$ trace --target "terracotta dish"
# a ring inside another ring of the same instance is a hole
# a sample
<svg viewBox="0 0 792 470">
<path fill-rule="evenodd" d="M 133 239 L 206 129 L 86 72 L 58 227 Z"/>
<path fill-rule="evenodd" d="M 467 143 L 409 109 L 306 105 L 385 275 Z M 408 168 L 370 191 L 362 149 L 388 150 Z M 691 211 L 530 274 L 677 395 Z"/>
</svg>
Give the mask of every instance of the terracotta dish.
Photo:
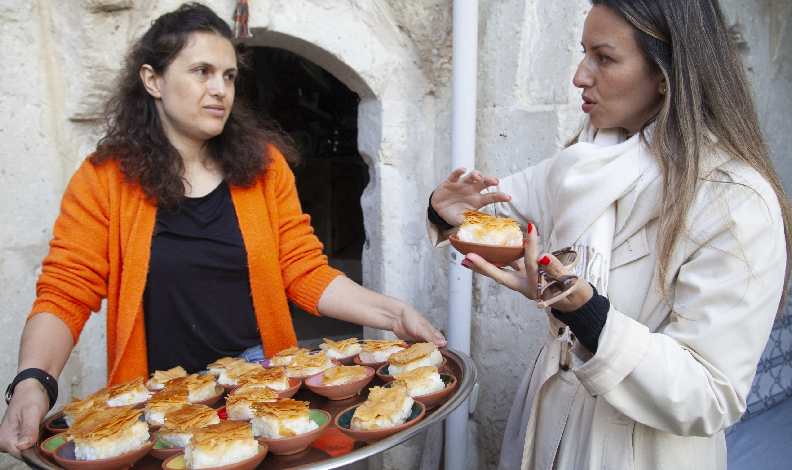
<svg viewBox="0 0 792 470">
<path fill-rule="evenodd" d="M 321 436 L 329 425 L 331 417 L 327 412 L 320 410 L 310 410 L 309 418 L 317 424 L 319 428 L 313 431 L 307 433 L 292 437 L 277 439 L 271 439 L 257 438 L 259 443 L 267 446 L 270 452 L 275 455 L 291 455 L 303 451 L 313 442 Z"/>
<path fill-rule="evenodd" d="M 194 402 L 194 404 L 199 404 L 209 406 L 211 407 L 213 405 L 222 397 L 225 392 L 224 388 L 220 386 L 216 386 L 215 390 L 216 394 L 213 396 L 204 400 Z"/>
<path fill-rule="evenodd" d="M 372 368 L 364 366 L 367 373 L 366 377 L 351 383 L 336 385 L 323 385 L 322 383 L 324 372 L 312 376 L 305 380 L 305 384 L 310 390 L 331 400 L 340 400 L 352 397 L 358 394 L 373 378 L 375 373 Z"/>
<path fill-rule="evenodd" d="M 216 467 L 211 470 L 251 470 L 257 467 L 265 457 L 268 451 L 268 447 L 259 443 L 259 453 L 255 456 L 243 461 L 230 465 L 220 467 Z M 179 453 L 169 458 L 162 463 L 162 470 L 179 470 L 187 468 L 183 450 Z"/>
<path fill-rule="evenodd" d="M 355 410 L 360 404 L 355 405 L 339 413 L 335 420 L 335 424 L 339 431 L 348 436 L 354 439 L 362 441 L 368 444 L 373 444 L 389 437 L 415 424 L 421 420 L 425 413 L 425 408 L 423 404 L 417 401 L 413 403 L 412 414 L 404 424 L 390 428 L 377 430 L 365 431 L 358 431 L 350 429 L 350 424 Z"/>
<path fill-rule="evenodd" d="M 424 404 L 427 411 L 439 405 L 444 404 L 450 394 L 456 386 L 456 380 L 454 376 L 450 375 L 441 375 L 441 380 L 445 383 L 445 388 L 436 392 L 412 397 L 414 401 Z M 388 383 L 384 387 L 388 387 L 392 386 L 392 383 Z"/>
<path fill-rule="evenodd" d="M 58 447 L 66 442 L 65 436 L 61 432 L 53 436 L 40 443 L 40 452 L 50 459 L 54 460 L 53 454 Z"/>
<path fill-rule="evenodd" d="M 497 267 L 502 267 L 507 266 L 513 261 L 520 259 L 524 257 L 524 246 L 503 246 L 482 244 L 460 241 L 455 233 L 449 237 L 450 244 L 458 251 L 464 255 L 471 253 L 475 253 Z"/>
<path fill-rule="evenodd" d="M 45 429 L 51 433 L 56 434 L 64 432 L 70 428 L 66 423 L 63 412 L 59 412 L 51 417 L 45 421 Z"/>
<path fill-rule="evenodd" d="M 163 445 L 159 440 L 159 436 L 157 436 L 157 440 L 152 448 L 148 454 L 155 458 L 161 460 L 165 460 L 177 454 L 184 452 L 184 447 L 176 448 L 168 448 Z"/>
<path fill-rule="evenodd" d="M 156 435 L 150 434 L 149 440 L 148 444 L 134 451 L 112 458 L 92 460 L 76 460 L 74 451 L 76 446 L 73 441 L 66 442 L 58 447 L 55 451 L 53 456 L 56 462 L 62 467 L 68 470 L 119 470 L 127 468 L 149 453 L 156 441 Z"/>
<path fill-rule="evenodd" d="M 289 388 L 284 390 L 277 391 L 279 398 L 290 398 L 295 395 L 302 385 L 302 382 L 298 379 L 293 378 L 289 378 Z M 231 395 L 235 394 L 235 390 L 229 393 Z"/>
</svg>

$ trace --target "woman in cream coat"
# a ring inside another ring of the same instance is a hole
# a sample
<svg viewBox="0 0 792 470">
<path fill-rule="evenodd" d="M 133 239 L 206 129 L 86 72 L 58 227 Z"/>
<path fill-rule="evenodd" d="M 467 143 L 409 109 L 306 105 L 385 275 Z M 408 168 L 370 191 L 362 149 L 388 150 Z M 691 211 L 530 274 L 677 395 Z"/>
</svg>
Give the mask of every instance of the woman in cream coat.
<svg viewBox="0 0 792 470">
<path fill-rule="evenodd" d="M 780 306 L 787 305 L 784 293 L 789 277 L 790 203 L 773 169 L 759 131 L 745 75 L 736 57 L 717 0 L 679 2 L 596 0 L 585 22 L 582 44 L 585 53 L 573 81 L 583 92 L 585 119 L 581 132 L 566 149 L 536 166 L 501 180 L 458 168 L 430 197 L 430 235 L 438 247 L 461 221 L 460 212 L 484 207 L 499 216 L 513 217 L 526 229 L 525 259 L 501 270 L 470 253 L 462 264 L 536 301 L 540 279 L 575 274 L 569 294 L 548 307 L 549 327 L 544 346 L 519 387 L 509 418 L 501 455 L 500 469 L 726 469 L 726 450 L 723 430 L 741 417 L 757 364 Z M 580 260 L 571 272 L 551 252 L 568 246 L 576 250 Z M 539 253 L 539 239 L 547 253 Z"/>
</svg>

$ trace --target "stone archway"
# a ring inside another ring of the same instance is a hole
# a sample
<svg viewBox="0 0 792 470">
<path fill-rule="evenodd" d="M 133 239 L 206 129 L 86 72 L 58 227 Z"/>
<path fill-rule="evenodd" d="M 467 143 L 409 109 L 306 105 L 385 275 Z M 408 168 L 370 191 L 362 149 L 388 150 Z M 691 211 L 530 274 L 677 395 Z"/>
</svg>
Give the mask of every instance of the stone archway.
<svg viewBox="0 0 792 470">
<path fill-rule="evenodd" d="M 369 167 L 370 181 L 361 199 L 367 239 L 362 258 L 364 286 L 410 302 L 417 296 L 420 288 L 415 281 L 415 267 L 420 261 L 420 252 L 404 254 L 404 249 L 423 239 L 422 226 L 415 223 L 415 217 L 425 206 L 423 172 L 416 170 L 422 162 L 421 156 L 431 152 L 425 145 L 431 143 L 434 132 L 433 100 L 428 82 L 414 59 L 409 40 L 400 32 L 390 12 L 373 1 L 365 16 L 352 2 L 327 8 L 308 2 L 301 4 L 298 16 L 293 6 L 283 2 L 273 2 L 265 6 L 251 3 L 250 28 L 253 37 L 244 41 L 249 46 L 275 47 L 293 52 L 322 67 L 360 96 L 358 112 L 358 150 Z"/>
</svg>

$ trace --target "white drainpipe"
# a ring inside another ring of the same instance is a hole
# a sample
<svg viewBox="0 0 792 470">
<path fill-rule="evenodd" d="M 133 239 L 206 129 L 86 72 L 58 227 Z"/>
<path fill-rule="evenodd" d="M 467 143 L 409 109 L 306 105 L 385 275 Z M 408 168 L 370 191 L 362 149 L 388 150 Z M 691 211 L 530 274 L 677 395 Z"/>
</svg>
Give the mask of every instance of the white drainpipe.
<svg viewBox="0 0 792 470">
<path fill-rule="evenodd" d="M 453 0 L 452 79 L 451 171 L 462 166 L 473 171 L 475 164 L 477 68 L 478 34 L 478 0 Z M 447 338 L 449 346 L 470 356 L 472 286 L 472 271 L 460 265 L 461 255 L 449 246 L 448 297 L 448 315 Z M 467 429 L 470 410 L 467 402 L 448 416 L 445 422 L 445 470 L 463 470 L 472 466 L 467 461 Z"/>
</svg>

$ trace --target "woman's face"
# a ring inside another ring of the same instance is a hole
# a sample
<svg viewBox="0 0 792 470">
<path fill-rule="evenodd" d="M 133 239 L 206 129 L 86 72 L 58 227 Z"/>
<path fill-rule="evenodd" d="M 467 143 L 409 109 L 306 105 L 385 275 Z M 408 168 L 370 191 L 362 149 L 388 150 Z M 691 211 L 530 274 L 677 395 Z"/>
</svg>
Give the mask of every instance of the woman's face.
<svg viewBox="0 0 792 470">
<path fill-rule="evenodd" d="M 234 80 L 237 73 L 236 53 L 233 46 L 229 40 L 219 35 L 208 33 L 196 33 L 191 35 L 186 45 L 178 54 L 162 75 L 155 75 L 150 66 L 144 65 L 141 69 L 141 76 L 148 91 L 155 99 L 155 103 L 166 135 L 173 144 L 179 147 L 178 143 L 201 143 L 221 133 L 232 108 L 234 100 Z"/>
<path fill-rule="evenodd" d="M 600 128 L 622 127 L 630 134 L 636 134 L 645 123 L 659 111 L 662 105 L 666 82 L 662 73 L 654 68 L 650 68 L 634 36 L 635 28 L 608 6 L 597 5 L 592 8 L 585 20 L 582 41 L 584 56 L 573 79 L 573 84 L 583 90 L 583 111 L 589 114 L 593 126 Z"/>
</svg>

